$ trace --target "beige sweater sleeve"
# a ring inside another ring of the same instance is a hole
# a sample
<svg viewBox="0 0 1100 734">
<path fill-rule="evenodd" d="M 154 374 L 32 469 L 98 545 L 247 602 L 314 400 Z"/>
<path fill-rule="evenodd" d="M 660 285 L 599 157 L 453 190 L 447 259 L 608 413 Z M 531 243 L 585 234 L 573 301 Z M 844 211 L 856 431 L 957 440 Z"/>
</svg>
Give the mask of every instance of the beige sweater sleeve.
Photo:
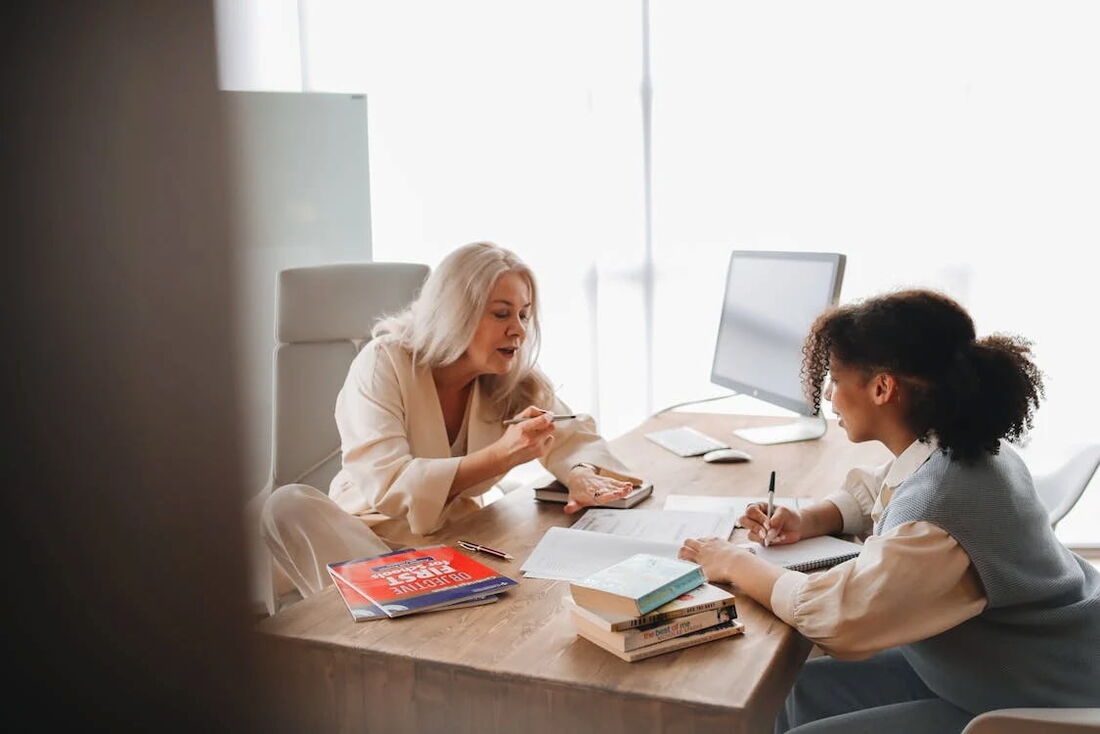
<svg viewBox="0 0 1100 734">
<path fill-rule="evenodd" d="M 951 628 L 982 612 L 987 601 L 968 555 L 946 531 L 928 522 L 911 522 L 900 525 L 884 535 L 868 537 L 860 556 L 826 571 L 809 575 L 793 571 L 784 572 L 773 588 L 771 602 L 774 613 L 833 656 L 842 659 L 861 659 L 888 648 L 927 638 Z"/>
<path fill-rule="evenodd" d="M 441 523 L 448 497 L 461 457 L 442 456 L 434 458 L 414 457 L 411 452 L 397 371 L 386 351 L 368 345 L 356 359 L 337 400 L 335 416 L 341 439 L 343 464 L 341 485 L 332 493 L 333 499 L 347 511 L 355 513 L 370 509 L 391 517 L 405 517 L 413 533 L 426 534 L 436 530 Z"/>
</svg>

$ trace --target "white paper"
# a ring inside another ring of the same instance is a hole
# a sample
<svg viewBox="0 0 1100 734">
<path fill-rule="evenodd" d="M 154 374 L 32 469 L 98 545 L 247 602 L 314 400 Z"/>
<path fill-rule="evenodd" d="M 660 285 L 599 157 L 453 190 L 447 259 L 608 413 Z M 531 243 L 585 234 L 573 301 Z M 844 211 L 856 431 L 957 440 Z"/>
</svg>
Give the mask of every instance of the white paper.
<svg viewBox="0 0 1100 734">
<path fill-rule="evenodd" d="M 585 513 L 571 528 L 578 530 L 584 530 L 681 544 L 688 538 L 717 537 L 727 540 L 735 527 L 736 516 L 712 513 L 643 509 L 620 510 L 596 508 L 589 508 Z"/>
<path fill-rule="evenodd" d="M 520 569 L 526 577 L 571 581 L 578 580 L 638 553 L 647 553 L 676 559 L 681 544 L 568 528 L 550 527 Z M 622 510 L 611 510 L 617 513 L 629 512 Z"/>
<path fill-rule="evenodd" d="M 671 494 L 666 497 L 664 507 L 665 511 L 683 511 L 725 514 L 731 515 L 735 521 L 743 515 L 749 505 L 758 502 L 767 503 L 767 497 L 744 497 L 714 496 L 706 495 L 702 496 Z M 801 505 L 811 503 L 813 499 L 806 497 L 775 497 L 775 506 L 793 509 L 799 509 Z"/>
</svg>

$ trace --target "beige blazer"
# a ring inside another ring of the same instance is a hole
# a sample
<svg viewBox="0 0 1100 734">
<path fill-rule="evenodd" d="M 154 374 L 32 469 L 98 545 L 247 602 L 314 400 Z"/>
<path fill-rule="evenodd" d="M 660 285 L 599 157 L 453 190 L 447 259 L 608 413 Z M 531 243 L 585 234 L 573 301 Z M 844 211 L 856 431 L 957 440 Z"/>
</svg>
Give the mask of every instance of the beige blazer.
<svg viewBox="0 0 1100 734">
<path fill-rule="evenodd" d="M 457 518 L 481 507 L 480 497 L 504 475 L 496 476 L 468 489 L 449 501 L 447 497 L 462 455 L 484 448 L 500 438 L 506 428 L 498 421 L 486 421 L 481 417 L 479 383 L 475 383 L 457 444 L 466 436 L 465 452 L 453 456 L 431 370 L 413 365 L 411 354 L 391 337 L 382 337 L 367 344 L 354 360 L 336 402 L 335 417 L 342 443 L 342 468 L 330 484 L 329 495 L 340 507 L 369 521 L 405 516 L 412 532 L 427 535 L 442 526 L 448 519 Z M 612 453 L 597 432 L 592 417 L 584 416 L 557 425 L 554 447 L 540 462 L 560 481 L 580 461 L 622 473 L 630 472 Z M 556 400 L 551 410 L 568 414 L 567 406 Z"/>
</svg>

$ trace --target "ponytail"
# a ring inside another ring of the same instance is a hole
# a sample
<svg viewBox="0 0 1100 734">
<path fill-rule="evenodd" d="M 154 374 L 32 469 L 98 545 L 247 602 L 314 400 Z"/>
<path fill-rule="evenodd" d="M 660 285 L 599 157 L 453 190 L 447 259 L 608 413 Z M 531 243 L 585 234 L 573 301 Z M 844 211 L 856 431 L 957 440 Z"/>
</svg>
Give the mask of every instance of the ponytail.
<svg viewBox="0 0 1100 734">
<path fill-rule="evenodd" d="M 998 454 L 1000 440 L 1019 441 L 1033 426 L 1033 416 L 1044 394 L 1041 372 L 1031 359 L 1031 343 L 1023 338 L 1004 335 L 994 335 L 971 342 L 960 349 L 940 380 L 923 381 L 911 390 L 910 424 L 924 435 L 935 433 L 941 447 L 950 451 L 954 458 L 972 459 L 983 453 Z"/>
</svg>

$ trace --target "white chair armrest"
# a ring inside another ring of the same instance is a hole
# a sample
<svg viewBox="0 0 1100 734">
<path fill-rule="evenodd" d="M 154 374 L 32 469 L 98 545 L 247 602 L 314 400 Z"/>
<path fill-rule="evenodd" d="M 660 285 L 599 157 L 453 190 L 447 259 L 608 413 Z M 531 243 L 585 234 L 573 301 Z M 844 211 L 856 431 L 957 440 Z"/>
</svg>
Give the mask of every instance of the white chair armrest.
<svg viewBox="0 0 1100 734">
<path fill-rule="evenodd" d="M 963 734 L 1032 734 L 1037 731 L 1046 734 L 1097 734 L 1100 730 L 1100 708 L 1014 708 L 990 711 L 980 715 L 971 721 L 963 731 Z"/>
</svg>

